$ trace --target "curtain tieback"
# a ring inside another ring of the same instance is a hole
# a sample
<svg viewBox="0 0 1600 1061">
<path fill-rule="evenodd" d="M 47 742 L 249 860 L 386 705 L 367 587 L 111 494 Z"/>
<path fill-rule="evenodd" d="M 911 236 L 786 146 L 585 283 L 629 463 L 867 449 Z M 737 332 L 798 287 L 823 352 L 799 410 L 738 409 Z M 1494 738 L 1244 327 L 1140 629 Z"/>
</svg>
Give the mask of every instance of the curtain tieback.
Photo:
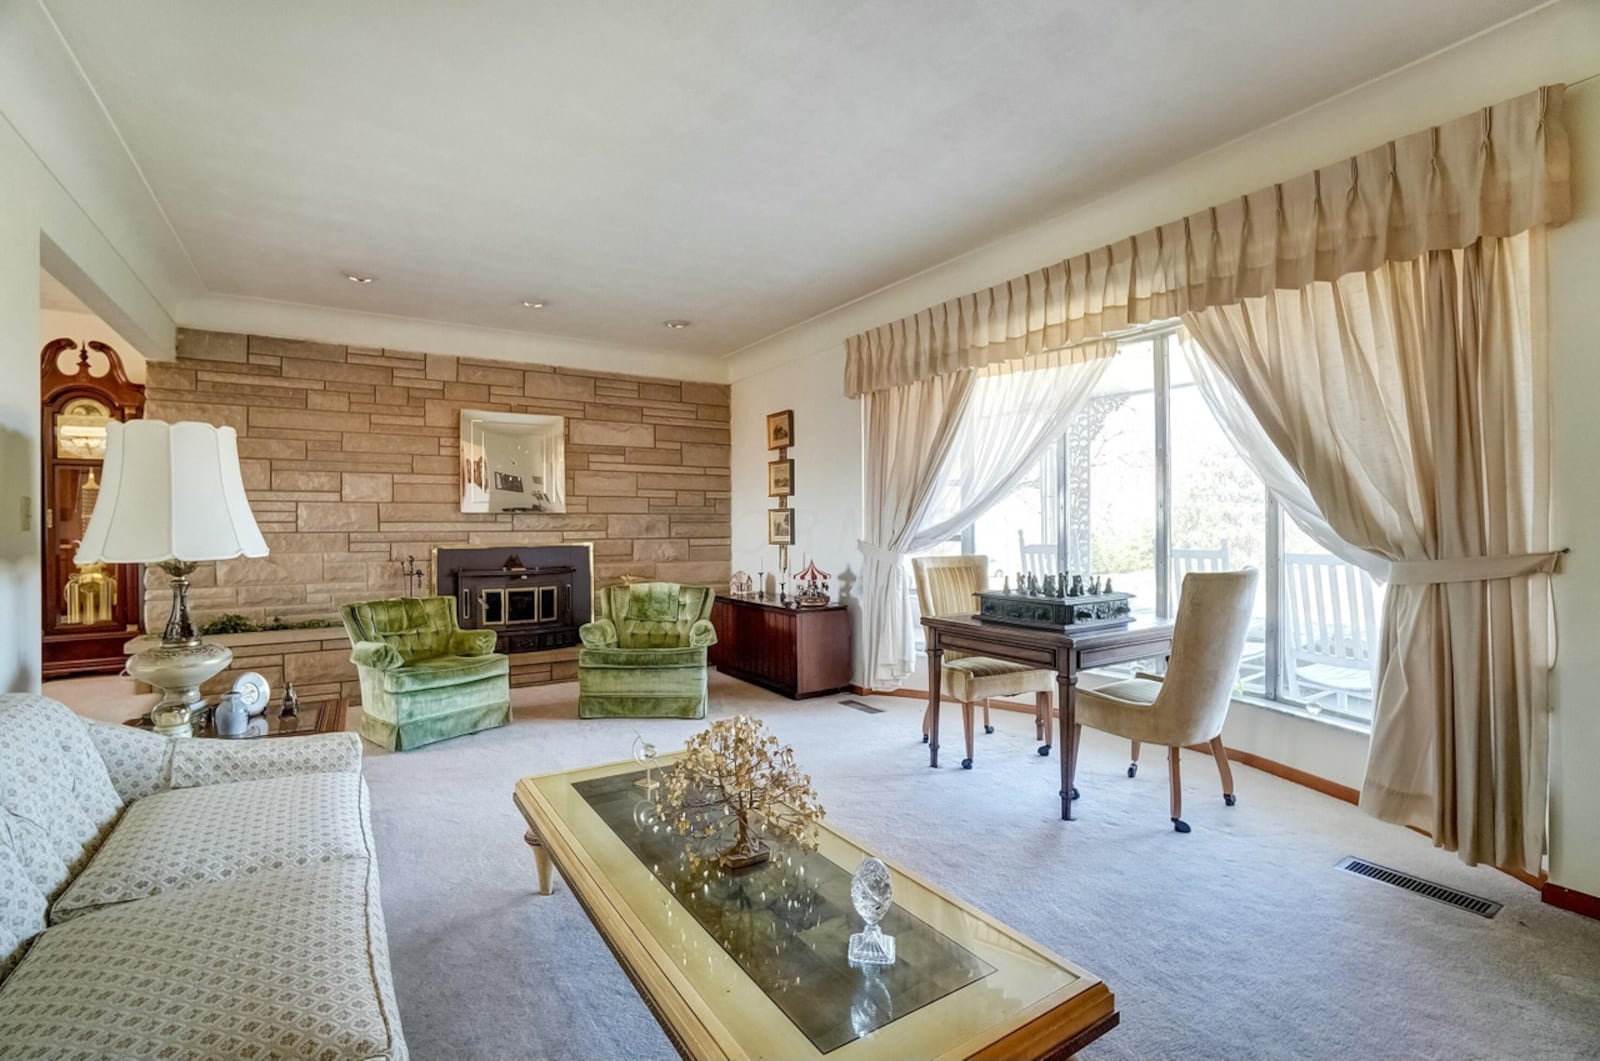
<svg viewBox="0 0 1600 1061">
<path fill-rule="evenodd" d="M 879 561 L 887 565 L 895 565 L 906 554 L 878 546 L 865 540 L 858 540 L 858 547 L 866 559 Z"/>
<path fill-rule="evenodd" d="M 1549 552 L 1391 562 L 1389 581 L 1391 585 L 1417 585 L 1492 581 L 1542 573 L 1554 574 L 1564 550 Z"/>
</svg>

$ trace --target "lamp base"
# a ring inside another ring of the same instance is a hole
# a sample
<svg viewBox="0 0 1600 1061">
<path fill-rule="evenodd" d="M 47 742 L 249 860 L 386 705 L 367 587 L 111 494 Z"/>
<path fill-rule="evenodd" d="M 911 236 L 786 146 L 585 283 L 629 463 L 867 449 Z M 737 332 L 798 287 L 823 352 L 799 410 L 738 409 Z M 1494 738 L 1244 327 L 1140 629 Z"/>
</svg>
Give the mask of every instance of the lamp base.
<svg viewBox="0 0 1600 1061">
<path fill-rule="evenodd" d="M 233 653 L 225 645 L 197 640 L 165 642 L 134 654 L 129 660 L 127 670 L 132 677 L 162 691 L 163 698 L 151 711 L 151 721 L 156 732 L 167 736 L 184 737 L 192 735 L 190 720 L 193 710 L 201 701 L 200 685 L 228 667 Z"/>
</svg>

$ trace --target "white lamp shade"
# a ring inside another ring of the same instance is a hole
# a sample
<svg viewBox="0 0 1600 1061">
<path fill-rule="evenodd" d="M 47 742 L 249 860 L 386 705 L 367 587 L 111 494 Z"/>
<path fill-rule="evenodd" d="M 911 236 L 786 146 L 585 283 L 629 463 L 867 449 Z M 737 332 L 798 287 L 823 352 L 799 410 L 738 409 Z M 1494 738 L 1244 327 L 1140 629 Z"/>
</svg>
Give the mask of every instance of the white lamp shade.
<svg viewBox="0 0 1600 1061">
<path fill-rule="evenodd" d="M 167 423 L 153 419 L 109 423 L 99 497 L 75 558 L 76 563 L 117 562 L 205 561 L 268 555 L 268 549 L 250 509 L 242 483 L 235 429 L 194 422 Z"/>
</svg>

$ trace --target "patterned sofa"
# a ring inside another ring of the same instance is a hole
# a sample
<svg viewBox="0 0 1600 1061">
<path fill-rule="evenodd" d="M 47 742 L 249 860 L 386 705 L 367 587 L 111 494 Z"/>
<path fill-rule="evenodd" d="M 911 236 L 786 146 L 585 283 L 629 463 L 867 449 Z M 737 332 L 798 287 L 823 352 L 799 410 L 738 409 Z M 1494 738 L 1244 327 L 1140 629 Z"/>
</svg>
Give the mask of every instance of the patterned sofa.
<svg viewBox="0 0 1600 1061">
<path fill-rule="evenodd" d="M 172 740 L 132 728 L 84 721 L 52 699 L 0 694 L 0 1059 L 252 1059 L 404 1059 L 406 1054 L 392 990 L 359 737 L 341 734 L 250 741 Z"/>
</svg>

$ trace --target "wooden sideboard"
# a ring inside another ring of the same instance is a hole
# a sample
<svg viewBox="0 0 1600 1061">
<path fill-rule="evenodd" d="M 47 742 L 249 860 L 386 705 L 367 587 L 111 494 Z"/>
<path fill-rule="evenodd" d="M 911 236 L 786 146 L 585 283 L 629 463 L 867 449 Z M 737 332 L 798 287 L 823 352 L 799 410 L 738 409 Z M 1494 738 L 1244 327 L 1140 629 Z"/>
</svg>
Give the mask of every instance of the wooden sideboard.
<svg viewBox="0 0 1600 1061">
<path fill-rule="evenodd" d="M 823 607 L 793 608 L 772 602 L 718 595 L 711 618 L 719 639 L 710 650 L 710 662 L 724 673 L 797 699 L 839 691 L 850 687 L 852 672 L 851 633 L 848 608 L 840 604 Z"/>
</svg>

